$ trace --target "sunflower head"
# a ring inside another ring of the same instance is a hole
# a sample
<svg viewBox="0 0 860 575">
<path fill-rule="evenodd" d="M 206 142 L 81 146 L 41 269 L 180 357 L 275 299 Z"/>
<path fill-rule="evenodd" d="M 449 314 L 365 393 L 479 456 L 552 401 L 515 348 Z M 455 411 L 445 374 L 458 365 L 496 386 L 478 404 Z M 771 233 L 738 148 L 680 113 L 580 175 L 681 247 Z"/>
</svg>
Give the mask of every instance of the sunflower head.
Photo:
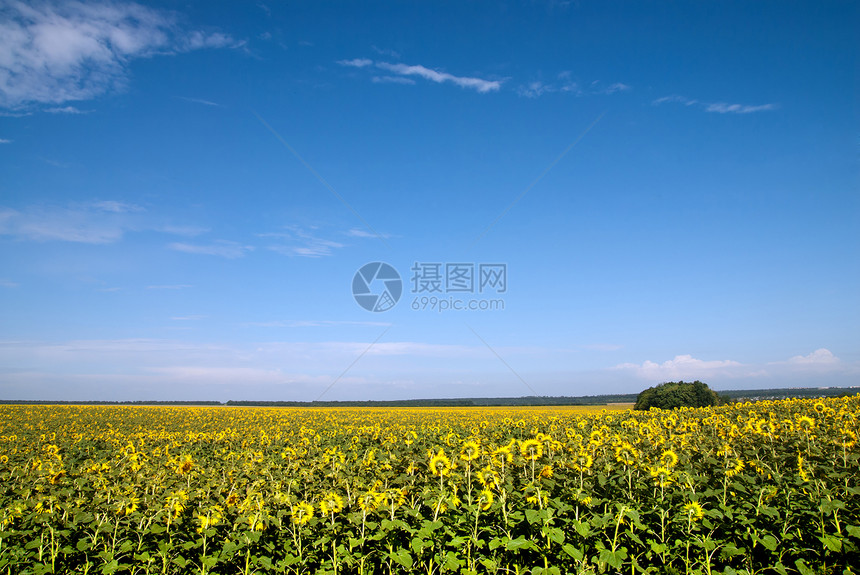
<svg viewBox="0 0 860 575">
<path fill-rule="evenodd" d="M 463 444 L 460 452 L 460 456 L 463 460 L 468 461 L 472 461 L 477 458 L 481 455 L 481 450 L 480 446 L 477 442 L 473 441 L 468 441 Z"/>
<path fill-rule="evenodd" d="M 305 525 L 314 517 L 314 507 L 309 503 L 303 501 L 297 504 L 292 510 L 292 517 L 293 523 L 299 526 Z"/>
<path fill-rule="evenodd" d="M 538 460 L 543 454 L 543 445 L 538 439 L 530 439 L 523 442 L 520 447 L 521 455 L 526 459 L 532 461 Z"/>
<path fill-rule="evenodd" d="M 343 500 L 341 496 L 334 492 L 330 492 L 320 501 L 320 510 L 322 514 L 327 515 L 340 512 L 343 508 Z"/>
<path fill-rule="evenodd" d="M 439 476 L 446 476 L 450 474 L 451 468 L 451 461 L 440 448 L 436 454 L 431 457 L 429 466 L 433 474 Z"/>
</svg>

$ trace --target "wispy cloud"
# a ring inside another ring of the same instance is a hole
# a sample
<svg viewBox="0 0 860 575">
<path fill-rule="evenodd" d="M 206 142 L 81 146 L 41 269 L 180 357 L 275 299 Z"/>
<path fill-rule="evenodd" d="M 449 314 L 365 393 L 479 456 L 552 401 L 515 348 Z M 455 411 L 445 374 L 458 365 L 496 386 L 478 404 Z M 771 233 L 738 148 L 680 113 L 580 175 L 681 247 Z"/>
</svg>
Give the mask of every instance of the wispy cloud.
<svg viewBox="0 0 860 575">
<path fill-rule="evenodd" d="M 543 95 L 549 93 L 557 92 L 558 90 L 556 86 L 539 81 L 534 81 L 519 87 L 517 89 L 518 95 L 528 98 L 538 98 Z"/>
<path fill-rule="evenodd" d="M 617 344 L 611 344 L 598 343 L 594 344 L 590 344 L 583 346 L 586 349 L 596 351 L 616 351 L 621 349 L 625 346 Z"/>
<path fill-rule="evenodd" d="M 191 288 L 194 286 L 187 284 L 174 284 L 172 285 L 152 285 L 146 286 L 146 289 L 151 290 L 178 290 Z"/>
<path fill-rule="evenodd" d="M 217 240 L 209 244 L 192 244 L 177 242 L 169 244 L 168 248 L 178 251 L 191 254 L 208 255 L 218 256 L 230 259 L 239 258 L 245 256 L 247 252 L 252 251 L 253 247 L 240 244 L 236 242 L 227 240 Z"/>
<path fill-rule="evenodd" d="M 457 76 L 444 72 L 431 69 L 421 65 L 394 64 L 383 62 L 378 62 L 377 67 L 402 76 L 417 76 L 436 83 L 444 83 L 449 82 L 454 84 L 463 88 L 473 89 L 481 93 L 498 91 L 501 86 L 501 81 L 492 81 L 473 77 Z"/>
<path fill-rule="evenodd" d="M 593 87 L 594 93 L 611 95 L 615 93 L 628 91 L 632 87 L 623 83 L 617 82 L 606 86 L 602 86 L 598 83 L 593 83 Z"/>
<path fill-rule="evenodd" d="M 382 56 L 386 56 L 390 58 L 400 59 L 401 55 L 397 51 L 389 49 L 380 48 L 372 44 L 371 48 L 374 52 Z"/>
<path fill-rule="evenodd" d="M 7 288 L 14 288 L 19 287 L 19 284 L 15 282 L 5 279 L 0 278 L 0 287 Z"/>
<path fill-rule="evenodd" d="M 211 107 L 223 107 L 221 104 L 211 101 L 199 98 L 183 97 L 179 95 L 178 99 L 191 103 L 199 104 Z"/>
<path fill-rule="evenodd" d="M 206 318 L 206 315 L 188 315 L 186 316 L 177 316 L 169 318 L 173 321 L 198 321 Z"/>
<path fill-rule="evenodd" d="M 720 102 L 707 105 L 705 109 L 708 112 L 714 112 L 722 114 L 730 113 L 739 114 L 745 114 L 763 111 L 768 111 L 776 109 L 776 104 L 752 105 L 730 104 Z"/>
<path fill-rule="evenodd" d="M 259 234 L 259 237 L 270 238 L 278 243 L 269 244 L 268 249 L 285 255 L 317 258 L 333 255 L 335 249 L 342 248 L 346 245 L 340 242 L 319 237 L 319 232 L 314 228 L 309 231 L 297 226 L 289 226 L 284 228 L 285 231 Z"/>
<path fill-rule="evenodd" d="M 92 113 L 92 110 L 82 110 L 76 107 L 72 106 L 66 106 L 62 107 L 57 107 L 47 108 L 42 111 L 54 114 L 65 114 L 80 115 L 84 115 Z"/>
<path fill-rule="evenodd" d="M 674 359 L 659 363 L 647 360 L 641 364 L 624 363 L 616 366 L 614 369 L 633 371 L 637 376 L 654 381 L 666 381 L 680 379 L 705 379 L 716 374 L 726 375 L 730 374 L 732 369 L 742 367 L 741 363 L 731 360 L 704 360 L 695 358 L 690 355 L 677 355 Z"/>
<path fill-rule="evenodd" d="M 730 114 L 747 114 L 764 111 L 769 111 L 776 110 L 779 105 L 771 103 L 759 105 L 753 105 L 731 104 L 723 102 L 705 102 L 680 95 L 671 95 L 658 98 L 652 101 L 652 105 L 660 105 L 669 103 L 680 104 L 686 106 L 695 106 L 709 113 Z"/>
<path fill-rule="evenodd" d="M 558 74 L 553 81 L 546 82 L 542 80 L 536 80 L 518 87 L 517 92 L 520 96 L 533 99 L 552 93 L 569 94 L 578 96 L 591 95 L 609 95 L 630 90 L 630 86 L 621 82 L 617 82 L 607 85 L 599 81 L 593 81 L 584 86 L 573 79 L 570 72 L 565 71 Z"/>
<path fill-rule="evenodd" d="M 359 68 L 364 68 L 373 65 L 373 61 L 369 59 L 359 58 L 348 60 L 343 60 L 337 61 L 338 64 L 343 66 Z"/>
<path fill-rule="evenodd" d="M 93 203 L 92 206 L 103 211 L 116 213 L 137 212 L 144 211 L 144 208 L 133 204 L 115 201 L 99 201 Z"/>
<path fill-rule="evenodd" d="M 149 213 L 144 207 L 133 203 L 114 200 L 100 200 L 86 203 L 72 203 L 64 205 L 32 205 L 16 209 L 0 206 L 0 235 L 10 236 L 18 240 L 37 241 L 62 241 L 93 244 L 106 244 L 120 241 L 127 232 L 152 231 L 171 235 L 194 236 L 209 230 L 200 227 L 165 224 L 159 221 L 160 217 Z M 46 163 L 60 167 L 69 165 L 45 159 Z"/>
<path fill-rule="evenodd" d="M 371 80 L 375 83 L 391 83 L 407 85 L 413 85 L 417 82 L 409 78 L 394 76 L 374 76 Z"/>
<path fill-rule="evenodd" d="M 311 327 L 329 327 L 352 326 L 387 327 L 393 324 L 386 322 L 360 321 L 330 320 L 273 320 L 275 321 L 257 322 L 246 322 L 242 326 L 251 327 L 292 328 Z"/>
<path fill-rule="evenodd" d="M 0 208 L 0 235 L 8 235 L 19 239 L 39 241 L 50 241 L 55 240 L 82 243 L 103 244 L 115 242 L 121 239 L 126 231 L 135 228 L 134 222 L 130 220 L 122 213 L 90 204 L 70 206 L 32 206 L 21 211 L 10 209 Z"/>
<path fill-rule="evenodd" d="M 390 75 L 382 76 L 373 76 L 373 82 L 396 82 L 395 78 L 408 79 L 412 77 L 418 77 L 436 83 L 451 83 L 465 89 L 471 89 L 481 93 L 498 91 L 503 83 L 499 80 L 489 80 L 475 77 L 459 76 L 426 67 L 422 65 L 409 65 L 401 63 L 379 62 L 363 58 L 348 60 L 341 60 L 336 63 L 344 66 L 358 68 L 366 68 L 373 67 L 386 71 Z"/>
<path fill-rule="evenodd" d="M 176 225 L 168 224 L 155 227 L 155 231 L 175 235 L 192 237 L 200 235 L 209 231 L 209 228 L 187 225 Z"/>
<path fill-rule="evenodd" d="M 841 361 L 832 352 L 825 348 L 820 348 L 805 356 L 800 355 L 792 357 L 787 361 L 787 363 L 798 366 L 830 366 L 838 364 Z"/>
<path fill-rule="evenodd" d="M 694 105 L 699 103 L 697 100 L 678 95 L 671 95 L 658 98 L 652 101 L 652 105 L 658 105 L 666 103 L 677 103 L 682 104 L 688 106 Z"/>
<path fill-rule="evenodd" d="M 0 138 L 0 144 L 5 144 L 12 143 L 13 140 L 6 139 Z"/>
<path fill-rule="evenodd" d="M 361 228 L 352 228 L 346 232 L 346 235 L 351 237 L 366 238 L 390 238 L 392 235 L 385 233 L 375 234 Z"/>
<path fill-rule="evenodd" d="M 89 100 L 102 94 L 122 89 L 127 82 L 128 65 L 131 60 L 161 54 L 173 54 L 208 48 L 236 47 L 242 45 L 224 33 L 182 29 L 174 14 L 134 3 L 44 0 L 40 2 L 5 1 L 0 32 L 0 107 L 13 109 L 32 104 L 60 104 L 71 101 Z M 53 108 L 58 112 L 75 113 L 64 108 Z"/>
</svg>

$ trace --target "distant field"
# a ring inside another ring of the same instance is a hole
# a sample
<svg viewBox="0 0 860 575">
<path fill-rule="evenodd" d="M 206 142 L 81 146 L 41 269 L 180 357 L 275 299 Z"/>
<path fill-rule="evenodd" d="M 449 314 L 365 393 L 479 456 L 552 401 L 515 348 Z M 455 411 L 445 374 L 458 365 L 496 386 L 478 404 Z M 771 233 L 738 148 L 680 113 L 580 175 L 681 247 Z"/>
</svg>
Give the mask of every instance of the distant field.
<svg viewBox="0 0 860 575">
<path fill-rule="evenodd" d="M 603 406 L 447 408 L 300 408 L 75 406 L 0 405 L 0 573 L 390 573 L 412 571 L 427 573 L 842 573 L 857 555 L 860 532 L 860 457 L 856 440 L 860 424 L 860 396 L 834 399 L 768 401 L 695 410 L 632 412 L 628 403 Z"/>
</svg>

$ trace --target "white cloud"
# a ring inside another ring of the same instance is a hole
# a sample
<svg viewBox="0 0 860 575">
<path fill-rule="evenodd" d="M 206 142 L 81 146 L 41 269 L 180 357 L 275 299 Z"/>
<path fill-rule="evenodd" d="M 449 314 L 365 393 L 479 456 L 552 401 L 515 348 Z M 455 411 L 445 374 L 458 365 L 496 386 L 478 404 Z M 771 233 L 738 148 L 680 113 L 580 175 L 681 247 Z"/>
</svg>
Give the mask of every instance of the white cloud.
<svg viewBox="0 0 860 575">
<path fill-rule="evenodd" d="M 767 111 L 776 109 L 776 105 L 772 104 L 756 105 L 751 105 L 729 104 L 721 102 L 707 105 L 705 109 L 708 112 L 714 112 L 722 114 L 730 113 L 743 114 L 752 113 L 762 111 Z"/>
<path fill-rule="evenodd" d="M 206 245 L 182 243 L 178 242 L 169 244 L 169 248 L 178 251 L 191 254 L 210 255 L 218 256 L 233 259 L 243 257 L 249 251 L 255 249 L 251 246 L 247 246 L 228 240 L 217 240 L 214 242 Z"/>
<path fill-rule="evenodd" d="M 12 143 L 12 140 L 6 139 L 4 139 L 0 138 L 0 144 L 5 144 Z"/>
<path fill-rule="evenodd" d="M 273 321 L 261 322 L 248 322 L 242 325 L 249 327 L 271 327 L 275 328 L 320 327 L 357 326 L 387 327 L 393 324 L 386 322 L 358 321 L 334 320 L 290 320 L 286 321 L 278 320 Z"/>
<path fill-rule="evenodd" d="M 120 213 L 145 211 L 142 207 L 132 204 L 115 201 L 101 201 L 91 204 L 96 208 L 107 212 Z"/>
<path fill-rule="evenodd" d="M 697 104 L 699 102 L 696 100 L 687 98 L 683 96 L 677 95 L 670 95 L 653 100 L 652 103 L 654 105 L 659 105 L 665 103 L 678 103 L 683 104 L 688 106 Z"/>
<path fill-rule="evenodd" d="M 451 74 L 427 68 L 421 65 L 392 64 L 385 62 L 377 62 L 376 66 L 387 71 L 404 76 L 417 76 L 438 83 L 450 82 L 463 88 L 473 89 L 481 93 L 498 91 L 501 86 L 501 81 L 492 81 L 471 77 L 455 76 Z"/>
<path fill-rule="evenodd" d="M 146 287 L 146 289 L 153 290 L 172 290 L 187 289 L 193 287 L 193 286 L 186 284 L 177 284 L 173 285 L 150 285 Z"/>
<path fill-rule="evenodd" d="M 181 29 L 174 15 L 132 2 L 42 0 L 28 3 L 12 0 L 4 4 L 3 19 L 0 23 L 0 107 L 17 108 L 35 103 L 54 104 L 91 99 L 102 94 L 122 89 L 127 81 L 127 65 L 132 59 L 209 48 L 217 48 L 241 45 L 226 34 Z"/>
<path fill-rule="evenodd" d="M 15 282 L 9 280 L 0 278 L 0 287 L 9 288 L 14 288 L 19 286 L 19 284 Z"/>
<path fill-rule="evenodd" d="M 113 243 L 121 239 L 128 226 L 127 222 L 113 214 L 91 207 L 32 207 L 21 212 L 9 209 L 0 209 L 0 235 L 8 235 L 21 239 L 40 241 L 49 241 L 56 240 L 80 243 L 99 244 Z"/>
<path fill-rule="evenodd" d="M 351 237 L 368 238 L 387 238 L 391 237 L 390 234 L 383 233 L 379 234 L 374 233 L 361 228 L 352 228 L 346 232 L 346 235 Z"/>
<path fill-rule="evenodd" d="M 585 89 L 572 79 L 570 72 L 565 71 L 558 74 L 555 82 L 547 83 L 540 80 L 534 81 L 522 86 L 518 87 L 517 92 L 520 96 L 534 99 L 540 97 L 545 94 L 558 93 L 572 94 L 578 96 L 589 95 L 609 95 L 630 90 L 631 86 L 618 82 L 605 86 L 599 81 L 593 81 Z"/>
<path fill-rule="evenodd" d="M 54 107 L 43 110 L 44 112 L 56 114 L 64 114 L 83 115 L 88 114 L 92 112 L 91 110 L 81 110 L 73 106 L 67 106 L 63 107 Z"/>
<path fill-rule="evenodd" d="M 351 67 L 362 68 L 369 66 L 373 64 L 372 60 L 360 58 L 348 60 L 341 60 L 337 62 L 339 65 Z"/>
<path fill-rule="evenodd" d="M 144 208 L 134 204 L 112 200 L 84 203 L 76 203 L 65 205 L 39 205 L 27 206 L 18 210 L 0 206 L 0 235 L 11 236 L 19 240 L 40 241 L 63 241 L 92 244 L 108 244 L 121 240 L 126 232 L 155 229 L 147 220 Z"/>
<path fill-rule="evenodd" d="M 404 83 L 415 83 L 409 77 L 419 77 L 437 83 L 452 83 L 463 88 L 472 89 L 482 93 L 498 91 L 501 86 L 502 82 L 472 77 L 458 76 L 425 67 L 421 65 L 409 65 L 400 63 L 378 62 L 368 59 L 359 58 L 350 60 L 340 60 L 335 63 L 344 66 L 358 68 L 375 67 L 395 75 L 377 76 L 372 77 L 374 82 Z"/>
<path fill-rule="evenodd" d="M 677 355 L 674 359 L 666 361 L 660 364 L 647 360 L 641 364 L 626 363 L 618 365 L 614 369 L 633 371 L 637 376 L 654 381 L 664 381 L 680 379 L 697 379 L 701 380 L 716 374 L 725 375 L 731 375 L 733 369 L 742 367 L 741 363 L 731 360 L 703 360 L 694 358 L 690 355 Z"/>
<path fill-rule="evenodd" d="M 792 357 L 788 360 L 788 364 L 803 366 L 831 366 L 839 363 L 840 359 L 831 352 L 825 348 L 820 348 L 805 356 L 800 355 Z"/>
<path fill-rule="evenodd" d="M 200 104 L 211 107 L 224 107 L 220 104 L 212 101 L 199 98 L 183 97 L 178 97 L 178 98 L 187 102 Z"/>
<path fill-rule="evenodd" d="M 296 226 L 287 226 L 283 232 L 257 234 L 261 237 L 277 239 L 279 243 L 267 246 L 271 250 L 285 255 L 318 258 L 333 255 L 335 249 L 343 248 L 345 245 L 339 242 L 318 237 L 316 234 Z"/>
<path fill-rule="evenodd" d="M 667 103 L 675 103 L 687 106 L 697 106 L 707 112 L 725 114 L 746 114 L 764 111 L 770 111 L 779 108 L 776 104 L 751 105 L 733 104 L 722 102 L 711 103 L 705 102 L 679 95 L 671 95 L 658 98 L 652 101 L 652 105 L 656 106 Z"/>
<path fill-rule="evenodd" d="M 417 82 L 409 78 L 394 76 L 374 76 L 371 80 L 375 83 L 391 83 L 407 85 L 413 85 Z"/>
<path fill-rule="evenodd" d="M 597 351 L 616 351 L 621 349 L 625 346 L 617 344 L 602 344 L 599 343 L 595 344 L 590 344 L 583 346 L 586 349 Z"/>
<path fill-rule="evenodd" d="M 604 88 L 597 88 L 597 93 L 607 94 L 611 94 L 630 90 L 632 88 L 630 86 L 619 82 L 616 82 Z"/>
<path fill-rule="evenodd" d="M 551 93 L 557 91 L 557 89 L 551 85 L 547 85 L 541 81 L 535 81 L 524 86 L 520 86 L 517 90 L 518 95 L 529 98 L 537 98 L 546 93 Z"/>
</svg>

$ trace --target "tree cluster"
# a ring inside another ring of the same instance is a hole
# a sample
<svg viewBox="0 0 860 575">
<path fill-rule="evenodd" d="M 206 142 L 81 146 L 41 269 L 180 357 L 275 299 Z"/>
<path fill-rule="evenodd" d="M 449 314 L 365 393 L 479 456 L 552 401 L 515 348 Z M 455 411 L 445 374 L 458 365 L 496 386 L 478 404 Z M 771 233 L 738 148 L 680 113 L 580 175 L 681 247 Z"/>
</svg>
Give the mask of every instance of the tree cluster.
<svg viewBox="0 0 860 575">
<path fill-rule="evenodd" d="M 657 386 L 646 389 L 640 393 L 634 406 L 634 410 L 647 410 L 651 408 L 670 409 L 681 407 L 704 407 L 722 404 L 721 398 L 703 382 L 697 380 L 691 383 L 681 381 L 663 383 Z"/>
</svg>

